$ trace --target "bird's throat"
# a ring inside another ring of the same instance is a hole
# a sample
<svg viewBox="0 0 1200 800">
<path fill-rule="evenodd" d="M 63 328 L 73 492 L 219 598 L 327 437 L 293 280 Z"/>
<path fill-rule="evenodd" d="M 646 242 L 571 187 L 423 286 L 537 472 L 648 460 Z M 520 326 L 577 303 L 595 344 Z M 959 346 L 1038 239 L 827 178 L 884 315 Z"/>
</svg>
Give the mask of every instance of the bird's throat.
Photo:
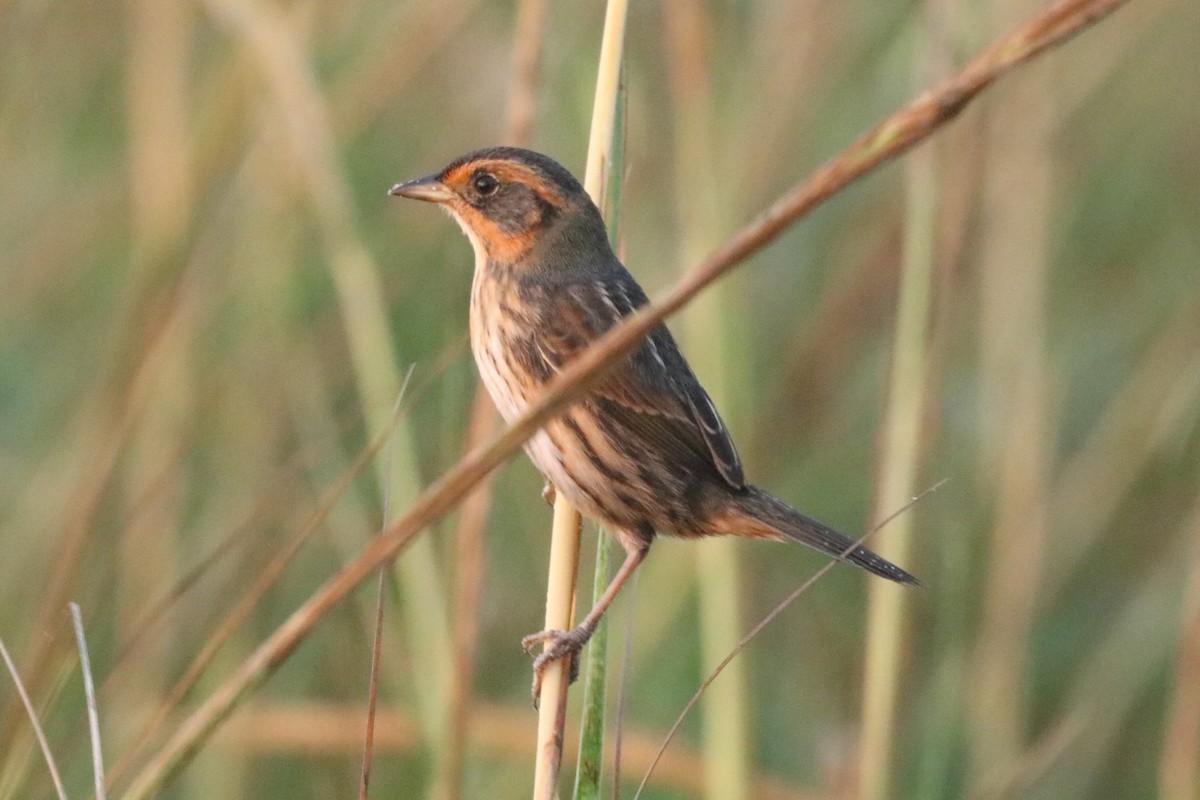
<svg viewBox="0 0 1200 800">
<path fill-rule="evenodd" d="M 536 239 L 533 231 L 512 232 L 504 230 L 502 226 L 470 206 L 445 208 L 459 225 L 470 242 L 475 252 L 477 268 L 485 259 L 497 265 L 508 265 L 516 269 L 534 246 Z"/>
</svg>

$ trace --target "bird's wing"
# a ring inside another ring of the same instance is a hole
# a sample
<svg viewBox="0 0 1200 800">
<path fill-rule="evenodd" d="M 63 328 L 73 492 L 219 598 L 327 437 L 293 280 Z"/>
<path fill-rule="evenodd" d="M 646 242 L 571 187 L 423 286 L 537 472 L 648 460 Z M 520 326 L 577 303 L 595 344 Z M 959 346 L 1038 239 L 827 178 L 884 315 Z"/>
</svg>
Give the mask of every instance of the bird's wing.
<svg viewBox="0 0 1200 800">
<path fill-rule="evenodd" d="M 711 399 L 695 377 L 666 327 L 660 325 L 622 362 L 612 368 L 593 392 L 595 399 L 619 426 L 676 460 L 682 468 L 699 460 L 711 464 L 730 485 L 741 489 L 745 484 L 741 462 L 732 440 Z M 627 273 L 607 279 L 571 284 L 553 293 L 552 314 L 548 314 L 537 337 L 538 351 L 547 364 L 556 371 L 588 345 L 648 301 L 640 288 Z"/>
</svg>

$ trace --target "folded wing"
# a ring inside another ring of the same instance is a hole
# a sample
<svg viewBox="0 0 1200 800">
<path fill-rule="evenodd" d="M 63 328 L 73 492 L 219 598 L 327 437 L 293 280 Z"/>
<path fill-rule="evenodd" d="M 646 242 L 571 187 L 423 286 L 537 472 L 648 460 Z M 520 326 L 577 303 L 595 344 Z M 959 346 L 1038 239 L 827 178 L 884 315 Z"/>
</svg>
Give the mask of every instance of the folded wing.
<svg viewBox="0 0 1200 800">
<path fill-rule="evenodd" d="M 741 462 L 731 438 L 713 403 L 685 361 L 669 331 L 661 324 L 622 362 L 613 367 L 593 392 L 595 397 L 616 425 L 644 440 L 645 444 L 677 461 L 679 467 L 694 470 L 713 469 L 735 489 L 745 485 Z M 628 273 L 606 280 L 571 284 L 556 292 L 538 335 L 538 352 L 552 370 L 557 371 L 590 343 L 649 301 Z"/>
</svg>

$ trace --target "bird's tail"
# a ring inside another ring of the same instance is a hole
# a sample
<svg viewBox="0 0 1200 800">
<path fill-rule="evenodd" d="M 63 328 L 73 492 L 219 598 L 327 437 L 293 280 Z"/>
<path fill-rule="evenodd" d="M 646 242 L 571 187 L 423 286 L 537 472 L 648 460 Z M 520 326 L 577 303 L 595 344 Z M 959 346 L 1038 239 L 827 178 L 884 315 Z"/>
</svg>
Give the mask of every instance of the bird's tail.
<svg viewBox="0 0 1200 800">
<path fill-rule="evenodd" d="M 756 487 L 747 485 L 744 490 L 733 496 L 734 503 L 723 504 L 719 522 L 722 532 L 751 537 L 799 542 L 825 554 L 860 567 L 874 574 L 902 584 L 920 585 L 918 579 L 867 548 L 854 545 L 853 540 L 833 529 L 799 512 L 787 504 Z"/>
</svg>

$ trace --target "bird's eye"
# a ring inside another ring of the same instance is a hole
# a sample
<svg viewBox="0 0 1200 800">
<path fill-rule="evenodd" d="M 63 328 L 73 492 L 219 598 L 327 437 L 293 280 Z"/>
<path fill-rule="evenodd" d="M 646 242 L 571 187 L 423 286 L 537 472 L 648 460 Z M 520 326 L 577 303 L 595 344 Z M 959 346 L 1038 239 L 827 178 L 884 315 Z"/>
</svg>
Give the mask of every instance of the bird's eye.
<svg viewBox="0 0 1200 800">
<path fill-rule="evenodd" d="M 499 187 L 499 182 L 493 175 L 486 173 L 482 173 L 473 178 L 473 187 L 478 194 L 485 197 L 491 195 L 496 192 Z"/>
</svg>

